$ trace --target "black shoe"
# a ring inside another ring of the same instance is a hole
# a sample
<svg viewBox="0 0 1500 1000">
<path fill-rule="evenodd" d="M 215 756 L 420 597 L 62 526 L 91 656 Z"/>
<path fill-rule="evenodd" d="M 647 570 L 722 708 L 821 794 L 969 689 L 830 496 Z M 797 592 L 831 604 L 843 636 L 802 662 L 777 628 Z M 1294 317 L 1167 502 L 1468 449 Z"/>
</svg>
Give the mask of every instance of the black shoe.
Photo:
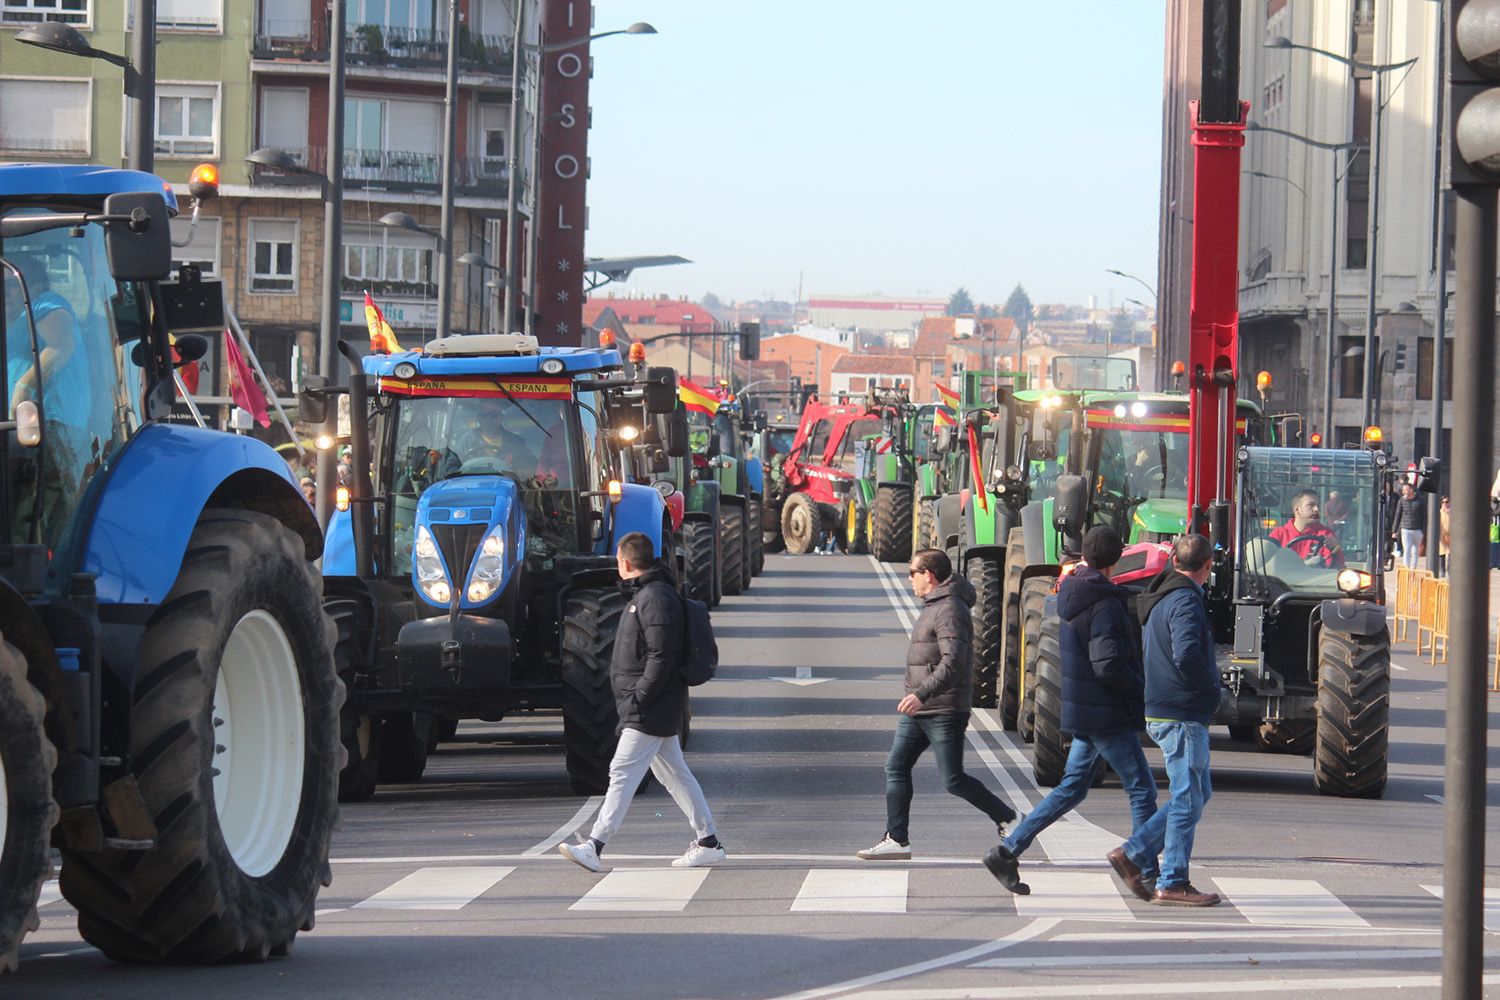
<svg viewBox="0 0 1500 1000">
<path fill-rule="evenodd" d="M 1000 843 L 987 852 L 982 862 L 992 875 L 1010 892 L 1017 895 L 1030 895 L 1030 886 L 1019 879 L 1019 866 L 1017 857 Z"/>
</svg>

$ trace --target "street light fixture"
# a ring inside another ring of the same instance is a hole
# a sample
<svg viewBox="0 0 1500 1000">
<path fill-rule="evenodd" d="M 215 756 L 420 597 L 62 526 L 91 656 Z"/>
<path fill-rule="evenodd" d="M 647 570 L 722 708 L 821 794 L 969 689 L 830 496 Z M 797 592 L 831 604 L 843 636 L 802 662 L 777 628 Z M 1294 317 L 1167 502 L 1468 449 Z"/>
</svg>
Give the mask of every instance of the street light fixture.
<svg viewBox="0 0 1500 1000">
<path fill-rule="evenodd" d="M 1106 272 L 1114 275 L 1132 280 L 1139 284 L 1152 294 L 1153 300 L 1159 301 L 1156 289 L 1142 279 L 1134 275 L 1112 268 L 1105 268 Z"/>
<path fill-rule="evenodd" d="M 442 252 L 443 239 L 440 233 L 418 223 L 413 216 L 403 211 L 392 211 L 381 216 L 378 221 L 380 225 L 390 228 L 403 230 L 430 236 L 437 240 L 439 245 L 439 251 Z"/>
<path fill-rule="evenodd" d="M 155 0 L 134 0 L 133 12 L 136 28 L 132 41 L 132 58 L 93 47 L 75 27 L 60 22 L 44 21 L 29 26 L 16 33 L 16 41 L 54 52 L 84 58 L 95 59 L 123 68 L 123 91 L 133 106 L 133 118 L 128 162 L 132 169 L 150 172 L 154 169 L 155 83 Z"/>
<path fill-rule="evenodd" d="M 1282 181 L 1299 191 L 1304 198 L 1305 201 L 1308 196 L 1307 191 L 1301 185 L 1287 177 L 1277 174 L 1256 170 L 1247 170 L 1244 175 L 1261 179 Z"/>
<path fill-rule="evenodd" d="M 310 177 L 319 182 L 325 189 L 329 181 L 326 174 L 311 169 L 299 163 L 287 150 L 276 147 L 260 147 L 244 157 L 244 163 L 273 169 L 283 173 Z"/>
<path fill-rule="evenodd" d="M 1396 63 L 1378 64 L 1362 62 L 1325 49 L 1293 42 L 1284 36 L 1276 36 L 1265 42 L 1265 48 L 1304 51 L 1331 59 L 1355 71 L 1369 73 L 1373 78 L 1370 148 L 1371 152 L 1368 244 L 1365 264 L 1368 276 L 1367 288 L 1365 373 L 1363 389 L 1363 426 L 1374 424 L 1374 403 L 1373 388 L 1375 356 L 1374 345 L 1376 311 L 1380 192 L 1379 177 L 1383 112 L 1386 101 L 1383 91 L 1385 73 L 1413 66 L 1418 60 L 1418 56 Z"/>
<path fill-rule="evenodd" d="M 522 49 L 541 54 L 550 54 L 585 45 L 597 40 L 614 35 L 655 35 L 658 31 L 648 22 L 635 22 L 626 28 L 592 34 L 585 37 L 552 45 L 531 45 L 522 42 L 524 5 L 518 3 L 514 32 L 508 137 L 507 190 L 505 226 L 505 249 L 502 269 L 505 291 L 503 302 L 502 326 L 509 331 L 514 321 L 514 309 L 520 293 L 517 263 L 519 248 L 519 235 L 517 231 L 518 179 L 520 56 Z M 541 129 L 535 130 L 536 147 L 533 162 L 540 162 Z M 527 302 L 527 324 L 535 304 Z M 537 222 L 533 211 L 530 224 L 534 233 Z M 534 178 L 532 184 L 534 189 L 537 182 Z"/>
</svg>

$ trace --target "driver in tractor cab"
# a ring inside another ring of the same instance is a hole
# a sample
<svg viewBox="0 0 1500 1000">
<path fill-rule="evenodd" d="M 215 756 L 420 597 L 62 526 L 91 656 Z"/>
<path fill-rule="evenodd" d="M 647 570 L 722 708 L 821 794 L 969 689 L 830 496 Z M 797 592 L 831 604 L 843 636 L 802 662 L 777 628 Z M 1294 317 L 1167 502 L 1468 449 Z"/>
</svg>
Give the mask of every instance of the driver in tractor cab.
<svg viewBox="0 0 1500 1000">
<path fill-rule="evenodd" d="M 1335 532 L 1321 522 L 1318 494 L 1311 490 L 1301 490 L 1293 498 L 1291 519 L 1270 533 L 1269 538 L 1284 548 L 1293 552 L 1309 566 L 1336 569 L 1342 569 L 1345 564 L 1344 554 Z"/>
</svg>

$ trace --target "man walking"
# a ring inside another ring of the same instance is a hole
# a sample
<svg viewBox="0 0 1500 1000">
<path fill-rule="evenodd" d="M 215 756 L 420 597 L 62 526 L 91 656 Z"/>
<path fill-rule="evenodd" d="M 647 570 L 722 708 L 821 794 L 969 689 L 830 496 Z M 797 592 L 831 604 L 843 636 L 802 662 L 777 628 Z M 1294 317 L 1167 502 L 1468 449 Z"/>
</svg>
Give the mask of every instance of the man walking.
<svg viewBox="0 0 1500 1000">
<path fill-rule="evenodd" d="M 1396 501 L 1396 523 L 1399 530 L 1403 565 L 1409 569 L 1417 569 L 1426 525 L 1426 512 L 1425 501 L 1417 495 L 1412 483 L 1402 483 L 1400 499 Z"/>
<path fill-rule="evenodd" d="M 1143 877 L 1160 855 L 1160 873 L 1150 900 L 1160 905 L 1211 906 L 1221 902 L 1218 894 L 1201 892 L 1189 882 L 1189 863 L 1196 826 L 1211 795 L 1208 726 L 1220 702 L 1220 685 L 1212 631 L 1203 588 L 1212 571 L 1210 542 L 1200 534 L 1181 535 L 1174 544 L 1173 566 L 1154 579 L 1137 602 L 1144 625 L 1145 715 L 1147 732 L 1163 753 L 1171 798 L 1121 847 L 1109 853 L 1108 860 L 1133 894 L 1148 899 Z"/>
<path fill-rule="evenodd" d="M 617 550 L 617 568 L 630 603 L 621 617 L 610 666 L 610 679 L 618 708 L 620 740 L 609 767 L 609 783 L 598 818 L 586 842 L 559 845 L 560 854 L 590 871 L 598 872 L 604 847 L 617 831 L 648 768 L 656 776 L 691 823 L 695 840 L 684 855 L 672 861 L 673 868 L 703 867 L 726 859 L 726 853 L 716 836 L 714 822 L 700 786 L 685 762 L 678 737 L 688 689 L 681 667 L 686 613 L 665 566 L 656 562 L 653 542 L 639 531 L 622 537 Z"/>
<path fill-rule="evenodd" d="M 906 860 L 912 858 L 907 828 L 913 791 L 911 774 L 918 757 L 931 745 L 947 791 L 986 813 L 1003 838 L 1005 825 L 1017 814 L 963 768 L 963 750 L 972 699 L 972 624 L 970 614 L 977 594 L 965 578 L 954 576 L 949 558 L 939 549 L 922 549 L 912 555 L 908 571 L 914 592 L 924 604 L 912 634 L 905 675 L 905 695 L 895 708 L 900 716 L 886 767 L 887 824 L 885 837 L 874 846 L 856 853 L 863 860 Z"/>
<path fill-rule="evenodd" d="M 1143 752 L 1139 734 L 1145 728 L 1143 704 L 1144 686 L 1139 630 L 1129 611 L 1129 592 L 1108 580 L 1125 547 L 1115 529 L 1100 525 L 1090 530 L 1083 541 L 1084 564 L 1062 580 L 1056 602 L 1061 622 L 1060 649 L 1062 673 L 1061 730 L 1073 738 L 1062 780 L 984 860 L 985 865 L 1008 890 L 1025 895 L 1030 889 L 1019 879 L 1018 860 L 1037 835 L 1083 801 L 1091 786 L 1097 761 L 1101 756 L 1120 777 L 1129 799 L 1135 833 L 1156 813 L 1156 786 Z M 1156 877 L 1154 858 L 1141 867 L 1141 887 Z"/>
</svg>

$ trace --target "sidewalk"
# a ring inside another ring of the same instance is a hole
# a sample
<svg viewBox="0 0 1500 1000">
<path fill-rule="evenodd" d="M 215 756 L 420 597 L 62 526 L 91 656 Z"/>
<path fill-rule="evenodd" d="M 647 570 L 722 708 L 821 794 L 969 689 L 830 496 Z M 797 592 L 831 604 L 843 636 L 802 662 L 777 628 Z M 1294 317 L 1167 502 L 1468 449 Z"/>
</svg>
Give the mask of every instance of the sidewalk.
<svg viewBox="0 0 1500 1000">
<path fill-rule="evenodd" d="M 1490 638 L 1489 651 L 1489 661 L 1492 665 L 1497 642 L 1496 625 L 1497 617 L 1500 617 L 1500 570 L 1491 570 L 1489 574 L 1488 612 L 1487 621 Z M 1394 610 L 1397 601 L 1396 586 L 1397 575 L 1394 569 L 1386 575 L 1387 585 L 1387 617 L 1392 623 L 1392 635 L 1394 641 Z M 1407 639 L 1396 647 L 1407 651 L 1414 648 L 1414 644 L 1409 635 Z M 1424 646 L 1423 658 L 1430 656 Z"/>
</svg>

